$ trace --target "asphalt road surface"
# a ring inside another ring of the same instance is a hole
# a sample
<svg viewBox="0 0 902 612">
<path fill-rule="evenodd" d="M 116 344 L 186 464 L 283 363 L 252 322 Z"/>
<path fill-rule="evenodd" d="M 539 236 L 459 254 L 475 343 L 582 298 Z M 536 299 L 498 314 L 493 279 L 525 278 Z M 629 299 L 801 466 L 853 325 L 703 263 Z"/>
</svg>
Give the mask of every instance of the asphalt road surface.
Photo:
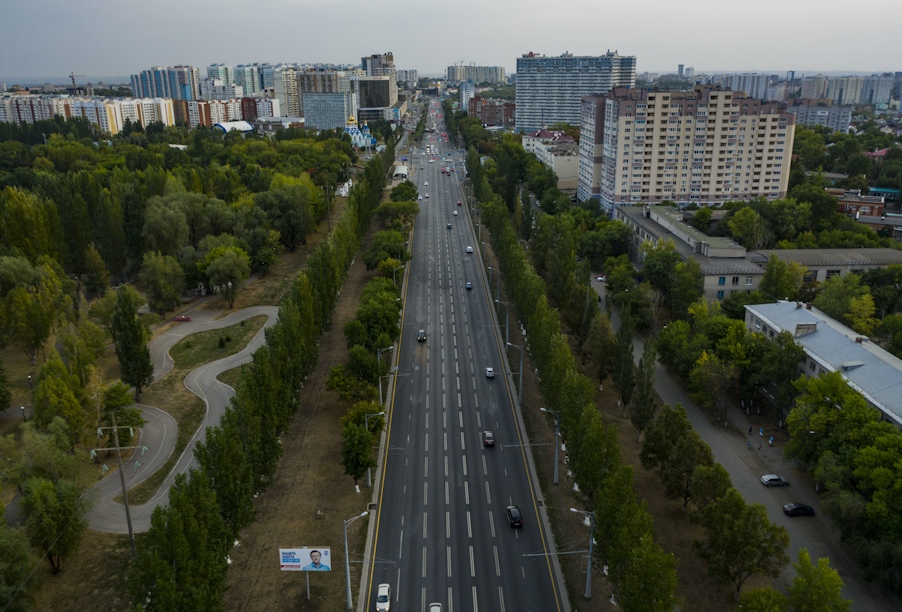
<svg viewBox="0 0 902 612">
<path fill-rule="evenodd" d="M 410 162 L 414 181 L 423 197 L 413 235 L 401 338 L 397 345 L 397 373 L 387 427 L 387 444 L 380 485 L 368 586 L 362 609 L 374 610 L 377 584 L 390 583 L 393 609 L 425 611 L 430 602 L 440 602 L 446 611 L 487 611 L 548 612 L 565 609 L 549 556 L 524 557 L 529 553 L 545 554 L 551 545 L 539 517 L 539 492 L 534 490 L 515 412 L 516 394 L 506 374 L 501 344 L 494 331 L 491 310 L 494 299 L 481 272 L 474 235 L 464 207 L 456 204 L 463 199 L 458 183 L 462 154 L 453 154 L 455 173 L 450 176 L 440 174 L 450 147 L 438 134 L 427 133 L 423 141 L 440 149 L 434 164 L 417 147 Z M 525 523 L 518 530 L 509 525 L 505 508 L 519 505 Z M 482 431 L 494 431 L 495 447 L 483 446 Z M 495 378 L 486 378 L 485 367 L 495 368 Z M 419 330 L 426 330 L 426 341 L 417 342 Z"/>
<path fill-rule="evenodd" d="M 215 379 L 220 373 L 251 361 L 251 354 L 265 342 L 264 329 L 277 321 L 278 308 L 261 306 L 245 309 L 215 321 L 211 320 L 220 312 L 203 310 L 191 312 L 192 321 L 178 324 L 151 342 L 149 347 L 154 368 L 154 380 L 159 380 L 174 367 L 168 350 L 184 337 L 194 333 L 225 328 L 257 315 L 266 315 L 270 318 L 246 347 L 235 355 L 206 364 L 189 373 L 185 380 L 186 387 L 205 401 L 207 408 L 205 418 L 155 496 L 146 504 L 130 507 L 133 530 L 137 532 L 147 531 L 150 526 L 150 518 L 155 506 L 168 504 L 168 493 L 175 476 L 197 466 L 193 451 L 197 441 L 204 441 L 206 427 L 217 425 L 235 390 Z M 133 462 L 123 463 L 126 485 L 129 490 L 148 478 L 165 464 L 176 447 L 177 424 L 169 414 L 159 409 L 139 404 L 148 423 L 142 428 L 140 444 L 148 449 L 146 453 L 136 452 L 134 458 L 142 465 L 136 470 Z M 122 493 L 120 476 L 112 474 L 94 486 L 89 493 L 95 497 L 95 504 L 88 516 L 90 529 L 112 533 L 128 533 L 124 506 L 112 500 Z M 116 462 L 114 457 L 108 459 L 104 455 L 103 460 Z"/>
</svg>

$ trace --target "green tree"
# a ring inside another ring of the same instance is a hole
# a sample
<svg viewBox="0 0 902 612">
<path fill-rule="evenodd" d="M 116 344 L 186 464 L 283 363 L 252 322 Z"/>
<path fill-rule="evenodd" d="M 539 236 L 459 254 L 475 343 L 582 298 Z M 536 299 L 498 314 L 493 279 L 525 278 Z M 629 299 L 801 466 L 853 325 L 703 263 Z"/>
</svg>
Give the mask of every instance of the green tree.
<svg viewBox="0 0 902 612">
<path fill-rule="evenodd" d="M 85 284 L 87 289 L 96 295 L 100 295 L 106 290 L 109 285 L 110 274 L 107 270 L 105 263 L 92 243 L 88 248 L 85 255 L 86 269 L 87 278 Z"/>
<path fill-rule="evenodd" d="M 768 520 L 766 509 L 760 504 L 747 505 L 740 493 L 731 488 L 725 495 L 709 504 L 699 514 L 699 521 L 705 530 L 706 541 L 698 540 L 693 541 L 693 548 L 699 556 L 707 562 L 709 575 L 718 583 L 736 585 L 735 598 L 738 602 L 742 586 L 750 576 L 760 574 L 774 578 L 790 562 L 786 550 L 789 545 L 789 534 L 785 527 L 775 525 Z"/>
<path fill-rule="evenodd" d="M 785 596 L 771 587 L 767 586 L 758 588 L 741 594 L 736 612 L 786 612 L 788 603 Z"/>
<path fill-rule="evenodd" d="M 618 594 L 618 602 L 623 610 L 630 612 L 671 612 L 678 603 L 678 599 L 675 594 L 678 582 L 676 570 L 676 562 L 672 553 L 665 553 L 649 534 L 640 539 L 638 546 L 634 547 L 630 552 L 628 568 L 617 584 Z"/>
<path fill-rule="evenodd" d="M 672 317 L 685 320 L 689 318 L 688 311 L 689 307 L 703 295 L 704 276 L 701 271 L 699 263 L 692 258 L 687 261 L 681 262 L 675 267 L 670 296 L 671 312 Z"/>
<path fill-rule="evenodd" d="M 849 609 L 852 602 L 843 598 L 842 593 L 843 582 L 837 571 L 829 566 L 829 561 L 826 557 L 818 559 L 816 564 L 812 563 L 807 548 L 801 548 L 798 554 L 798 563 L 794 564 L 797 574 L 792 584 L 788 590 L 788 602 L 792 612 L 844 612 Z"/>
<path fill-rule="evenodd" d="M 53 319 L 55 312 L 51 305 L 42 301 L 40 296 L 35 293 L 24 288 L 20 287 L 10 291 L 2 303 L 3 311 L 0 320 L 4 322 L 7 337 L 27 355 L 33 365 L 37 365 L 37 354 L 42 348 L 50 333 Z"/>
<path fill-rule="evenodd" d="M 675 279 L 676 268 L 682 259 L 675 246 L 673 240 L 668 239 L 657 243 L 645 241 L 642 246 L 641 251 L 644 256 L 642 272 L 644 276 L 650 283 L 653 288 L 662 292 L 667 301 L 668 308 L 672 311 L 672 285 Z"/>
<path fill-rule="evenodd" d="M 373 385 L 377 385 L 380 373 L 380 365 L 375 355 L 362 346 L 353 346 L 349 352 L 346 370 L 355 376 L 361 381 Z"/>
<path fill-rule="evenodd" d="M 131 293 L 131 303 L 135 305 L 136 310 L 134 314 L 137 314 L 137 309 L 142 302 L 142 297 L 134 287 L 130 284 L 121 285 L 118 289 L 107 288 L 103 295 L 92 302 L 89 308 L 89 314 L 97 318 L 109 332 L 114 343 L 116 339 L 115 329 L 113 325 L 113 321 L 118 299 L 118 291 L 127 291 Z"/>
<path fill-rule="evenodd" d="M 787 299 L 794 300 L 800 297 L 804 279 L 807 269 L 796 262 L 788 263 L 771 254 L 758 290 L 770 301 Z"/>
<path fill-rule="evenodd" d="M 166 255 L 175 256 L 180 248 L 188 243 L 189 230 L 185 214 L 177 204 L 168 198 L 160 197 L 155 197 L 148 199 L 144 213 L 143 241 L 146 246 L 152 250 L 159 251 Z"/>
<path fill-rule="evenodd" d="M 391 192 L 391 199 L 393 202 L 416 201 L 417 199 L 418 192 L 415 184 L 408 180 L 407 179 L 393 188 Z"/>
<path fill-rule="evenodd" d="M 385 411 L 382 405 L 374 402 L 363 401 L 355 404 L 350 408 L 347 414 L 340 419 L 340 423 L 343 428 L 352 423 L 362 427 L 368 423 L 369 432 L 376 438 L 380 435 L 384 425 L 384 416 L 373 416 Z M 366 415 L 371 415 L 366 419 Z"/>
<path fill-rule="evenodd" d="M 645 344 L 642 357 L 636 370 L 636 388 L 635 397 L 630 407 L 630 419 L 639 434 L 637 439 L 641 444 L 641 435 L 650 425 L 653 421 L 657 410 L 657 405 L 654 388 L 656 376 L 657 356 L 657 350 L 654 342 L 649 339 Z"/>
<path fill-rule="evenodd" d="M 60 572 L 62 561 L 76 552 L 87 527 L 86 513 L 90 509 L 86 498 L 81 497 L 75 485 L 71 481 L 61 480 L 55 483 L 42 478 L 32 478 L 25 483 L 21 506 L 25 522 L 25 529 L 34 548 L 46 551 L 54 575 Z"/>
<path fill-rule="evenodd" d="M 750 250 L 758 250 L 766 248 L 772 243 L 773 234 L 769 224 L 760 214 L 750 207 L 743 207 L 734 214 L 728 224 L 734 239 Z"/>
<path fill-rule="evenodd" d="M 289 251 L 293 252 L 302 244 L 306 244 L 307 237 L 315 228 L 315 222 L 310 208 L 311 198 L 311 193 L 308 185 L 292 185 L 287 187 L 272 190 L 256 194 L 254 198 L 256 205 L 266 212 L 272 223 L 272 228 L 278 232 L 282 243 Z"/>
<path fill-rule="evenodd" d="M 626 416 L 627 407 L 631 401 L 635 386 L 635 368 L 633 348 L 634 325 L 629 307 L 621 310 L 621 319 L 615 341 L 614 362 L 612 373 L 612 378 L 618 393 L 623 410 L 623 416 Z"/>
<path fill-rule="evenodd" d="M 134 606 L 151 610 L 222 610 L 224 606 L 225 581 L 228 567 L 227 554 L 230 543 L 210 479 L 202 472 L 191 470 L 189 474 L 177 474 L 169 492 L 169 506 L 156 506 L 151 517 L 151 526 L 147 533 L 138 536 L 136 545 L 137 553 L 129 570 L 129 590 Z"/>
<path fill-rule="evenodd" d="M 373 386 L 361 381 L 352 373 L 346 369 L 344 365 L 330 367 L 330 374 L 326 381 L 326 389 L 337 392 L 341 400 L 347 403 L 352 404 L 362 401 L 376 401 L 377 397 L 377 391 Z"/>
<path fill-rule="evenodd" d="M 11 434 L 0 439 L 0 456 L 6 458 L 0 471 L 0 482 L 16 488 L 20 493 L 24 494 L 24 483 L 33 478 L 44 478 L 55 484 L 64 480 L 73 484 L 81 492 L 89 486 L 91 478 L 86 468 L 90 460 L 87 454 L 74 452 L 68 426 L 61 417 L 57 417 L 44 427 L 40 427 L 33 420 L 23 424 L 20 428 L 21 441 Z"/>
<path fill-rule="evenodd" d="M 590 326 L 588 335 L 581 348 L 582 362 L 588 365 L 593 376 L 597 378 L 599 383 L 602 383 L 612 370 L 614 363 L 614 357 L 615 337 L 610 320 L 605 313 L 594 318 Z"/>
<path fill-rule="evenodd" d="M 679 499 L 683 501 L 683 512 L 685 512 L 694 490 L 694 479 L 697 474 L 697 468 L 701 466 L 710 466 L 714 463 L 711 448 L 702 440 L 700 435 L 694 429 L 676 441 L 666 463 L 660 466 L 659 475 L 668 499 Z"/>
<path fill-rule="evenodd" d="M 233 308 L 235 298 L 249 275 L 249 258 L 243 250 L 233 247 L 219 254 L 209 262 L 206 268 L 206 272 L 210 279 L 211 285 L 219 291 L 228 301 L 229 309 Z"/>
<path fill-rule="evenodd" d="M 691 489 L 691 498 L 697 509 L 702 510 L 710 503 L 724 496 L 732 486 L 729 474 L 720 463 L 714 462 L 713 464 L 703 465 L 698 465 L 692 478 Z"/>
<path fill-rule="evenodd" d="M 48 359 L 42 366 L 37 375 L 33 404 L 34 418 L 40 426 L 47 426 L 55 417 L 60 417 L 66 421 L 71 439 L 76 440 L 79 436 L 83 422 L 83 412 L 82 405 L 79 400 L 80 388 L 78 381 L 69 373 L 56 350 L 51 347 Z"/>
<path fill-rule="evenodd" d="M 721 360 L 714 354 L 709 354 L 704 350 L 690 374 L 690 382 L 693 390 L 692 399 L 716 413 L 718 403 L 726 398 L 726 393 L 735 371 L 732 365 Z M 726 402 L 724 402 L 724 421 L 726 425 Z"/>
<path fill-rule="evenodd" d="M 902 356 L 902 315 L 898 314 L 895 314 L 886 316 L 877 328 L 876 333 L 877 337 L 883 342 L 887 350 L 898 357 Z"/>
<path fill-rule="evenodd" d="M 185 275 L 177 260 L 171 256 L 163 255 L 159 252 L 149 252 L 144 257 L 141 274 L 141 281 L 147 291 L 147 298 L 150 309 L 157 314 L 162 315 L 178 307 L 181 303 L 181 295 L 184 289 Z"/>
<path fill-rule="evenodd" d="M 569 464 L 581 492 L 585 497 L 587 509 L 594 510 L 597 497 L 608 474 L 619 466 L 621 462 L 619 445 L 617 443 L 617 430 L 613 427 L 605 427 L 594 405 L 587 405 L 579 419 L 579 436 L 575 448 L 571 443 Z"/>
<path fill-rule="evenodd" d="M 846 276 L 836 275 L 824 281 L 821 286 L 821 291 L 814 301 L 814 305 L 831 317 L 846 324 L 852 324 L 851 314 L 853 300 L 869 295 L 869 288 L 861 283 L 861 277 L 856 274 L 847 274 Z M 873 313 L 873 301 L 871 301 L 871 308 L 869 316 Z"/>
<path fill-rule="evenodd" d="M 697 211 L 692 217 L 689 222 L 692 226 L 706 234 L 708 233 L 713 213 L 711 208 L 706 207 Z"/>
<path fill-rule="evenodd" d="M 363 426 L 353 423 L 349 423 L 341 431 L 342 441 L 342 459 L 341 463 L 347 475 L 353 478 L 356 486 L 357 482 L 366 472 L 368 468 L 376 467 L 376 462 L 372 455 L 373 434 Z"/>
<path fill-rule="evenodd" d="M 117 304 L 113 316 L 112 326 L 115 331 L 116 340 L 115 345 L 117 357 L 120 365 L 120 376 L 123 382 L 134 387 L 136 391 L 135 400 L 139 400 L 140 392 L 143 387 L 153 382 L 153 366 L 147 346 L 147 331 L 136 315 L 137 306 L 133 301 L 133 293 L 121 286 L 117 293 Z"/>
<path fill-rule="evenodd" d="M 9 387 L 9 383 L 4 365 L 2 359 L 0 359 L 0 413 L 8 408 L 9 408 L 11 400 L 11 392 Z"/>
<path fill-rule="evenodd" d="M 0 563 L 0 605 L 5 612 L 27 612 L 35 602 L 36 595 L 40 588 L 43 574 L 32 571 L 39 561 L 30 547 L 28 537 L 24 529 L 14 529 L 0 521 L 0 550 L 4 551 L 4 555 Z"/>
</svg>

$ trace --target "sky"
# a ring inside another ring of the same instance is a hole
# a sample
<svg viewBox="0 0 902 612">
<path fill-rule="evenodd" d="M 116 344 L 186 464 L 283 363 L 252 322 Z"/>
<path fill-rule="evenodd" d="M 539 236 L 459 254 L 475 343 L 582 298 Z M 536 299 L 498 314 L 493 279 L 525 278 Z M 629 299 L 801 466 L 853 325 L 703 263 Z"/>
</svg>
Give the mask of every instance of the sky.
<svg viewBox="0 0 902 612">
<path fill-rule="evenodd" d="M 845 0 L 759 0 L 743 3 L 720 0 L 648 0 L 613 3 L 596 0 L 457 0 L 451 3 L 422 0 L 155 0 L 146 3 L 131 0 L 10 0 L 4 3 L 0 25 L 0 77 L 59 77 L 73 72 L 87 76 L 107 75 L 126 76 L 157 65 L 187 64 L 203 68 L 212 63 L 293 62 L 359 63 L 362 56 L 393 51 L 397 68 L 439 74 L 454 63 L 504 66 L 508 74 L 515 72 L 516 58 L 524 53 L 598 55 L 610 50 L 637 57 L 637 72 L 675 72 L 679 62 L 702 72 L 746 71 L 814 73 L 819 71 L 880 72 L 902 70 L 902 3 L 898 0 L 861 0 L 851 5 Z"/>
</svg>

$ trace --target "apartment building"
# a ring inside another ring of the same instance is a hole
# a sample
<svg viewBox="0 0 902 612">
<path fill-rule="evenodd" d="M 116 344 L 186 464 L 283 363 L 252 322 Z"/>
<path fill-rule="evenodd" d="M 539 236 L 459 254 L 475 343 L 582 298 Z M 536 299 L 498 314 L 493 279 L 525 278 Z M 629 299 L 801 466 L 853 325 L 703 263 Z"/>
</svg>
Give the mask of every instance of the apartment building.
<svg viewBox="0 0 902 612">
<path fill-rule="evenodd" d="M 315 129 L 343 129 L 349 118 L 357 116 L 358 112 L 355 95 L 351 92 L 343 93 L 319 93 L 309 92 L 303 94 L 303 100 L 305 127 Z"/>
<path fill-rule="evenodd" d="M 744 92 L 749 96 L 755 98 L 772 99 L 767 96 L 767 91 L 771 82 L 771 77 L 765 74 L 751 73 L 746 73 L 742 74 L 728 74 L 714 75 L 708 79 L 708 83 L 725 89 Z"/>
<path fill-rule="evenodd" d="M 70 116 L 70 108 L 66 100 L 55 96 L 12 95 L 0 97 L 0 121 L 20 125 L 24 123 L 30 124 L 42 120 L 51 119 L 58 114 L 66 118 Z"/>
<path fill-rule="evenodd" d="M 209 100 L 210 116 L 213 125 L 220 123 L 224 123 L 243 120 L 241 104 L 241 100 L 234 99 L 230 100 Z"/>
<path fill-rule="evenodd" d="M 279 100 L 259 97 L 246 97 L 241 100 L 241 113 L 243 120 L 250 121 L 254 121 L 265 118 L 281 116 Z"/>
<path fill-rule="evenodd" d="M 796 117 L 781 110 L 778 104 L 754 98 L 739 98 L 730 90 L 698 86 L 693 92 L 616 88 L 609 95 L 584 97 L 582 101 L 578 198 L 584 200 L 596 196 L 610 214 L 618 206 L 671 201 L 680 204 L 718 205 L 730 201 L 763 197 L 774 199 L 786 197 Z"/>
<path fill-rule="evenodd" d="M 515 103 L 483 98 L 477 95 L 470 99 L 467 106 L 468 116 L 478 118 L 484 126 L 500 126 L 506 128 L 511 128 L 515 127 Z"/>
<path fill-rule="evenodd" d="M 285 116 L 296 117 L 302 116 L 302 113 L 296 80 L 296 73 L 293 68 L 284 67 L 275 69 L 272 73 L 274 98 L 279 100 L 280 109 Z"/>
<path fill-rule="evenodd" d="M 841 105 L 890 103 L 895 79 L 893 74 L 888 73 L 883 75 L 873 75 L 865 77 L 855 76 L 830 78 L 820 75 L 803 79 L 801 86 L 801 98 L 828 98 Z"/>
<path fill-rule="evenodd" d="M 234 72 L 234 84 L 241 86 L 246 96 L 251 96 L 261 89 L 260 76 L 257 65 L 238 65 Z"/>
<path fill-rule="evenodd" d="M 504 67 L 498 66 L 455 65 L 447 67 L 446 76 L 448 81 L 460 81 L 458 82 L 471 81 L 474 83 L 502 83 L 506 80 Z"/>
<path fill-rule="evenodd" d="M 409 86 L 416 86 L 418 79 L 418 70 L 397 70 L 397 80 L 402 83 L 404 83 Z"/>
<path fill-rule="evenodd" d="M 245 96 L 245 92 L 242 86 L 234 83 L 228 84 L 219 79 L 209 78 L 201 81 L 199 88 L 199 99 L 206 100 L 222 100 L 239 99 Z"/>
<path fill-rule="evenodd" d="M 113 136 L 122 129 L 126 118 L 145 127 L 150 123 L 159 121 L 166 125 L 175 125 L 175 118 L 172 99 L 158 98 L 140 98 L 112 99 L 77 97 L 35 96 L 21 96 L 17 95 L 0 98 L 0 121 L 12 123 L 19 125 L 52 118 L 57 115 L 66 118 L 83 117 Z"/>
<path fill-rule="evenodd" d="M 574 56 L 568 53 L 558 56 L 546 56 L 530 52 L 517 59 L 516 106 L 516 126 L 519 131 L 533 131 L 556 122 L 565 122 L 577 126 L 580 122 L 582 97 L 600 95 L 618 87 L 635 87 L 636 56 L 621 56 L 616 52 L 608 51 L 604 56 Z"/>
<path fill-rule="evenodd" d="M 851 125 L 852 107 L 848 106 L 809 104 L 790 105 L 786 112 L 796 115 L 796 124 L 809 126 L 820 125 L 841 133 L 848 133 Z"/>
<path fill-rule="evenodd" d="M 169 98 L 183 100 L 198 99 L 200 78 L 199 71 L 196 67 L 183 65 L 165 68 L 159 66 L 143 71 L 139 74 L 130 76 L 134 97 L 145 98 Z"/>
<path fill-rule="evenodd" d="M 476 96 L 476 91 L 474 83 L 470 80 L 465 82 L 461 82 L 459 88 L 460 104 L 460 108 L 468 108 L 469 102 L 472 99 Z"/>
<path fill-rule="evenodd" d="M 225 65 L 220 63 L 221 64 L 213 64 L 207 67 L 207 79 L 216 79 L 222 81 L 224 85 L 229 85 L 233 84 L 235 80 L 234 67 Z"/>
<path fill-rule="evenodd" d="M 352 80 L 352 73 L 346 71 L 326 70 L 312 70 L 297 73 L 297 82 L 299 101 L 301 112 L 306 119 L 305 97 L 309 94 L 325 94 L 346 96 L 353 93 Z M 352 104 L 356 109 L 356 100 L 352 103 L 342 99 L 336 99 L 331 102 L 341 106 Z M 319 98 L 319 108 L 322 109 L 328 98 Z M 343 127 L 348 114 L 337 127 Z M 309 128 L 312 123 L 308 120 L 306 123 Z M 321 119 L 315 118 L 314 123 L 321 121 Z"/>
</svg>

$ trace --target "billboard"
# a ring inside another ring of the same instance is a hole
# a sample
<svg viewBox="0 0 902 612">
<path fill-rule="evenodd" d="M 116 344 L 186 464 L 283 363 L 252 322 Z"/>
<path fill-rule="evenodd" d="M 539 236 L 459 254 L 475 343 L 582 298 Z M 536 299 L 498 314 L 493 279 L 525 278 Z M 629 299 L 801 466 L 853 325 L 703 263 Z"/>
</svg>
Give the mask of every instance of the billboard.
<svg viewBox="0 0 902 612">
<path fill-rule="evenodd" d="M 280 565 L 281 571 L 331 571 L 331 558 L 330 547 L 299 547 L 297 548 L 279 548 Z"/>
</svg>

